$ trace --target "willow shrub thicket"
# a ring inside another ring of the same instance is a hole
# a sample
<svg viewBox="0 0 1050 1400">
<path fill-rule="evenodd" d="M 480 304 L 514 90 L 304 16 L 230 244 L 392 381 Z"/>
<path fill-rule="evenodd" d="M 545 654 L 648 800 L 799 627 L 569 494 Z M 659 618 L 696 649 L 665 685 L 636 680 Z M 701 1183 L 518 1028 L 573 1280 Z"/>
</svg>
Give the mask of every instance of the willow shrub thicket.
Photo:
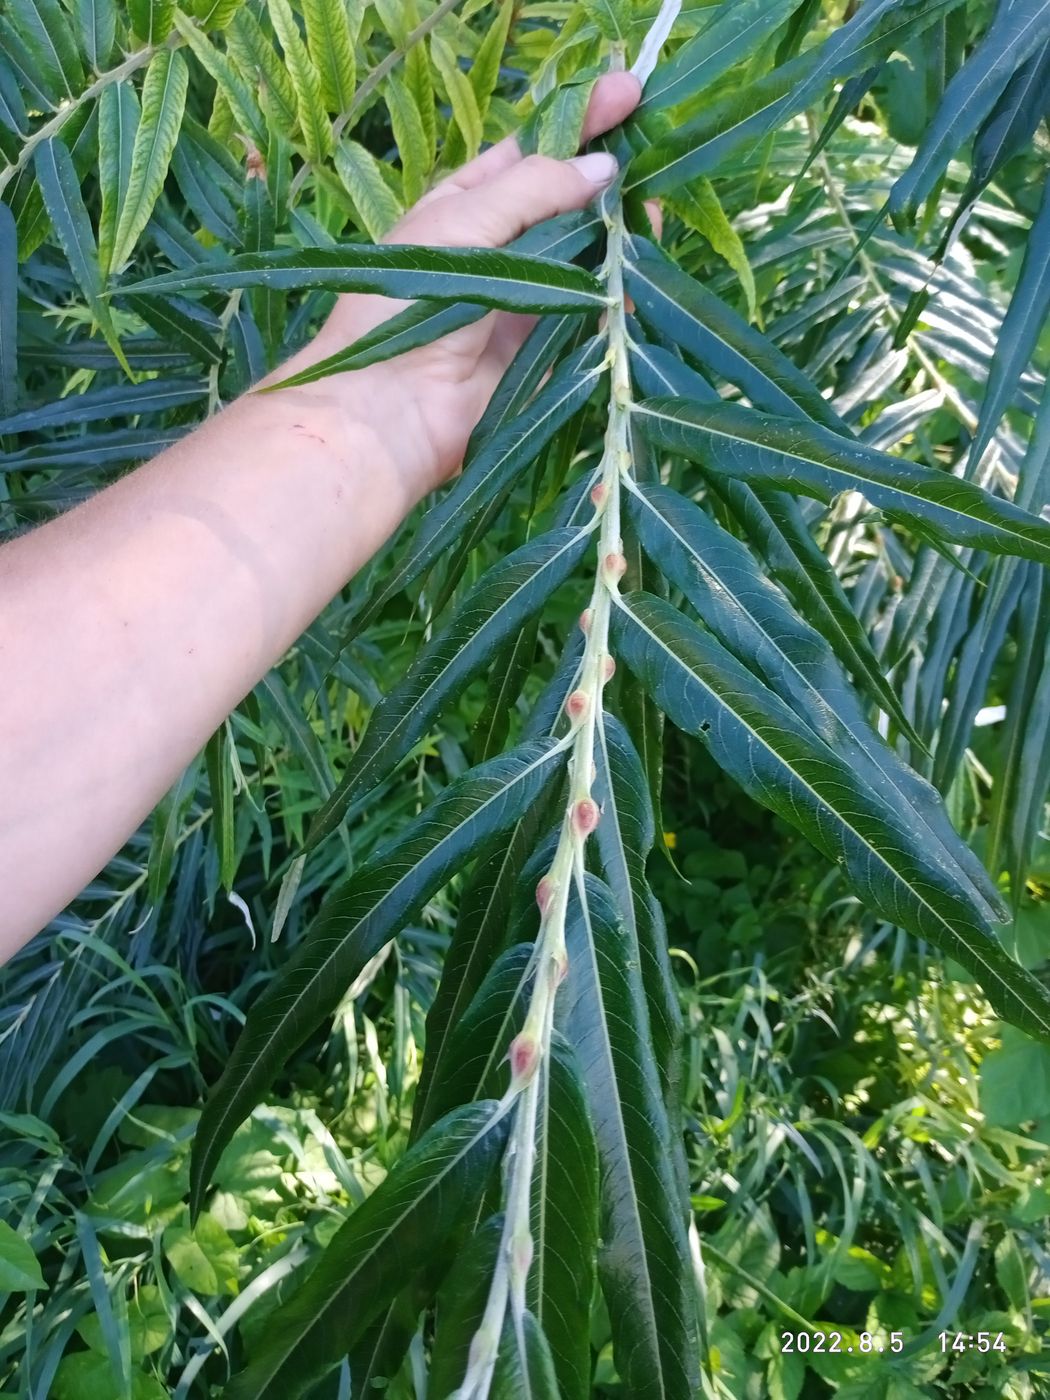
<svg viewBox="0 0 1050 1400">
<path fill-rule="evenodd" d="M 649 882 L 660 853 L 664 730 L 693 738 L 745 793 L 809 839 L 861 930 L 907 930 L 981 991 L 999 1017 L 1037 1038 L 1050 1034 L 1050 993 L 1003 929 L 1021 900 L 1050 775 L 1047 663 L 1050 404 L 1039 369 L 1050 297 L 1050 201 L 1043 122 L 1050 99 L 1050 0 L 739 0 L 702 4 L 301 1 L 11 0 L 0 19 L 0 392 L 4 511 L 15 526 L 75 501 L 248 386 L 309 334 L 335 292 L 375 291 L 413 304 L 308 374 L 313 378 L 394 357 L 500 307 L 539 317 L 473 435 L 462 473 L 300 644 L 298 682 L 268 676 L 158 813 L 133 891 L 182 920 L 199 878 L 239 923 L 242 973 L 262 955 L 245 951 L 244 924 L 279 943 L 235 1041 L 230 1003 L 208 997 L 211 1087 L 193 1137 L 184 1246 L 223 1272 L 189 1225 L 228 1185 L 230 1143 L 306 1039 L 341 1016 L 425 914 L 456 915 L 438 986 L 426 992 L 425 1052 L 405 1150 L 356 1202 L 319 1256 L 283 1255 L 284 1302 L 252 1331 L 253 1285 L 212 1335 L 241 1368 L 222 1393 L 239 1399 L 370 1392 L 398 1373 L 432 1397 L 591 1396 L 593 1327 L 612 1337 L 602 1383 L 635 1400 L 820 1392 L 804 1361 L 774 1358 L 758 1389 L 731 1380 L 716 1344 L 683 1142 L 682 1028 L 663 915 Z M 373 243 L 437 176 L 523 121 L 527 146 L 570 155 L 596 75 L 632 64 L 646 83 L 643 105 L 609 141 L 622 176 L 593 210 L 538 226 L 505 250 L 434 250 Z M 53 1051 L 46 1034 L 80 978 L 77 1024 L 91 1025 L 91 989 L 114 977 L 132 995 L 147 984 L 98 923 L 60 922 L 66 956 L 16 974 L 4 1034 L 9 1059 L 10 1129 L 29 1138 L 117 1028 L 87 1038 L 41 1099 L 33 1087 Z M 122 1251 L 101 1210 L 79 1214 L 64 1256 L 87 1282 L 66 1326 L 42 1312 L 36 1351 L 26 1339 L 42 1281 L 20 1243 L 0 1239 L 20 1277 L 7 1321 L 27 1357 L 20 1394 L 44 1395 L 88 1306 L 112 1394 L 139 1395 L 150 1352 L 105 1280 Z M 264 751 L 276 723 L 297 763 L 279 806 L 253 798 L 239 754 Z M 991 776 L 969 746 L 994 680 L 1006 702 Z M 126 1089 L 95 1140 L 90 1173 L 159 1070 L 155 1063 Z M 335 705 L 363 731 L 334 781 L 323 735 Z M 850 1395 L 930 1395 L 889 1358 Z M 178 1395 L 218 1393 L 218 1350 L 184 1358 Z M 426 623 L 410 665 L 376 692 L 411 618 Z M 156 1035 L 169 1069 L 197 1055 Z M 162 1333 L 168 1304 L 160 1273 L 149 1297 Z M 650 226 L 651 199 L 663 203 L 663 237 Z M 799 1299 L 772 1316 L 796 1327 Z M 240 878 L 249 852 L 265 876 Z"/>
</svg>

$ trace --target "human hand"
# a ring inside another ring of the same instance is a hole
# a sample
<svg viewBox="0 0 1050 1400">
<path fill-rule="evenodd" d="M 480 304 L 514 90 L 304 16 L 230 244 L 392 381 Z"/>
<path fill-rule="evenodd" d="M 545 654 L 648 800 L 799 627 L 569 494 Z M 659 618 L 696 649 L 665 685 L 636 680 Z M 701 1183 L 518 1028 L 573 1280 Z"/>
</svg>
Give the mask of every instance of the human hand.
<svg viewBox="0 0 1050 1400">
<path fill-rule="evenodd" d="M 469 437 L 500 378 L 533 325 L 534 317 L 495 311 L 444 338 L 385 363 L 325 379 L 294 392 L 299 406 L 304 395 L 330 407 L 334 395 L 341 410 L 366 421 L 404 482 L 409 498 L 416 501 L 458 470 Z M 523 157 L 513 135 L 498 143 L 436 186 L 397 223 L 384 242 L 438 246 L 499 247 L 546 219 L 587 206 L 617 174 L 614 158 L 601 151 L 564 161 L 536 155 Z M 375 328 L 406 304 L 377 295 L 341 295 L 320 334 L 279 373 L 281 378 L 326 358 Z M 638 103 L 642 89 L 630 73 L 612 73 L 599 80 L 592 94 L 582 134 L 585 143 L 624 120 Z"/>
</svg>

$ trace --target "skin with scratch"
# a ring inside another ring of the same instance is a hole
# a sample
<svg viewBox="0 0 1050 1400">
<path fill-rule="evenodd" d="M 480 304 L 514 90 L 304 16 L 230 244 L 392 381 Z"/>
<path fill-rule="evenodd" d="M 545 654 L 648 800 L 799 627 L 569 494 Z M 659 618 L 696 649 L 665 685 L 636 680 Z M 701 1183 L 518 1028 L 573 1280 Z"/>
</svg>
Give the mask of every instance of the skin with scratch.
<svg viewBox="0 0 1050 1400">
<path fill-rule="evenodd" d="M 73 511 L 0 548 L 0 668 L 17 682 L 0 689 L 4 805 L 0 821 L 0 960 L 9 956 L 73 898 L 131 835 L 226 716 L 401 523 L 410 508 L 458 469 L 468 435 L 532 323 L 529 318 L 496 312 L 442 340 L 384 364 L 273 394 L 245 396 L 167 451 Z M 522 156 L 512 139 L 494 147 L 433 190 L 390 234 L 391 241 L 442 246 L 502 245 L 536 222 L 589 204 L 612 176 L 601 154 L 568 162 Z M 279 371 L 282 378 L 324 358 L 389 317 L 400 303 L 373 296 L 343 296 L 316 340 Z M 595 87 L 584 135 L 586 140 L 622 121 L 639 101 L 638 80 L 616 73 Z"/>
</svg>

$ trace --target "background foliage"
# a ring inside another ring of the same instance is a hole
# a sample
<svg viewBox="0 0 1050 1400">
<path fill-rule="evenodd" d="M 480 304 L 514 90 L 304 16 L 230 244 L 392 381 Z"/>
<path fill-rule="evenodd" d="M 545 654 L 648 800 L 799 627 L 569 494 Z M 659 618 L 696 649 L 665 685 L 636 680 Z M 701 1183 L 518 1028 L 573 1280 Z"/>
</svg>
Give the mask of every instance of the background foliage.
<svg viewBox="0 0 1050 1400">
<path fill-rule="evenodd" d="M 455 880 L 356 980 L 331 1023 L 295 1057 L 223 1155 L 205 1213 L 188 1225 L 188 1155 L 205 1089 L 228 1061 L 239 1024 L 333 886 L 472 763 L 503 748 L 550 677 L 582 601 L 566 589 L 300 868 L 306 825 L 345 770 L 376 703 L 468 587 L 547 519 L 563 483 L 597 460 L 603 416 L 596 403 L 519 480 L 471 538 L 408 591 L 386 588 L 388 562 L 352 584 L 216 736 L 152 821 L 63 918 L 5 971 L 0 1026 L 5 1139 L 0 1168 L 0 1373 L 10 1394 L 70 1397 L 216 1394 L 265 1333 L 305 1265 L 404 1154 L 421 1071 L 424 1028 L 462 893 Z M 12 532 L 75 502 L 128 465 L 158 450 L 277 363 L 324 315 L 327 293 L 288 297 L 261 286 L 207 300 L 105 294 L 167 270 L 205 270 L 219 254 L 380 236 L 433 179 L 528 117 L 528 138 L 546 153 L 569 154 L 613 24 L 627 14 L 635 47 L 656 8 L 589 4 L 90 3 L 20 0 L 0 13 L 0 507 Z M 649 861 L 666 912 L 687 1036 L 681 1090 L 690 1192 L 704 1257 L 707 1385 L 728 1396 L 1039 1396 L 1050 1382 L 1040 1352 L 1048 1305 L 1047 1183 L 1050 1053 L 998 1022 L 963 972 L 870 916 L 787 826 L 746 800 L 697 741 L 668 728 L 661 822 L 669 852 Z M 1048 6 L 1031 3 L 878 6 L 924 22 L 858 64 L 810 77 L 819 45 L 841 33 L 852 6 L 752 3 L 711 83 L 674 93 L 685 162 L 664 179 L 654 155 L 675 133 L 660 111 L 635 136 L 643 188 L 664 198 L 666 249 L 801 367 L 864 443 L 943 468 L 983 457 L 986 486 L 1009 494 L 1026 459 L 1022 490 L 1037 508 L 1050 425 L 1045 389 L 1048 221 L 1045 187 Z M 1014 951 L 1038 973 L 1047 950 L 1045 588 L 1036 566 L 969 553 L 963 570 L 928 538 L 892 527 L 850 492 L 810 522 L 932 757 L 920 760 L 1014 902 Z M 781 1330 L 904 1330 L 910 1343 L 902 1358 L 783 1356 Z M 591 1315 L 594 1395 L 623 1395 L 601 1304 Z M 934 1337 L 944 1327 L 1005 1333 L 1007 1353 L 941 1355 Z M 388 1394 L 422 1396 L 432 1337 L 419 1332 Z M 675 41 L 724 18 L 710 5 L 686 5 Z M 695 490 L 695 469 L 672 458 L 671 484 Z M 718 141 L 758 113 L 751 140 Z"/>
</svg>

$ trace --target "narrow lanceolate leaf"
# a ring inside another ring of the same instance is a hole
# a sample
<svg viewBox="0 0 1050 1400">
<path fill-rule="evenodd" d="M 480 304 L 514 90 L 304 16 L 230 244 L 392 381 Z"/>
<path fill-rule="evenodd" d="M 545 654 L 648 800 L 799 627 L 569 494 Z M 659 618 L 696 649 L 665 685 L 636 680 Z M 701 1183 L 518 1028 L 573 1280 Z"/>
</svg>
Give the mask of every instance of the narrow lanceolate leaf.
<svg viewBox="0 0 1050 1400">
<path fill-rule="evenodd" d="M 734 150 L 755 144 L 825 93 L 833 81 L 864 71 L 954 6 L 959 0 L 871 0 L 824 42 L 750 85 L 745 101 L 745 117 L 738 117 L 740 99 L 734 92 L 725 103 L 678 128 L 649 148 L 632 164 L 629 187 L 645 197 L 671 192 L 697 176 L 717 170 Z"/>
<path fill-rule="evenodd" d="M 451 47 L 437 34 L 433 34 L 430 43 L 431 54 L 435 68 L 445 89 L 452 111 L 454 120 L 462 139 L 466 159 L 471 159 L 478 153 L 483 135 L 483 125 L 477 97 L 468 77 Z"/>
<path fill-rule="evenodd" d="M 133 147 L 140 117 L 139 101 L 133 86 L 129 81 L 106 86 L 99 100 L 99 183 L 101 195 L 101 209 L 98 228 L 99 264 L 103 279 L 107 278 L 110 270 L 120 214 L 126 201 L 131 177 Z"/>
<path fill-rule="evenodd" d="M 662 914 L 646 879 L 646 864 L 656 836 L 654 815 L 641 758 L 625 727 L 612 714 L 604 714 L 597 738 L 595 794 L 603 815 L 596 836 L 603 875 L 614 896 L 640 968 L 656 1062 L 669 1118 L 674 1125 L 680 1113 L 680 1064 L 682 1024 Z"/>
<path fill-rule="evenodd" d="M 969 455 L 970 472 L 975 471 L 1006 409 L 1013 399 L 1020 381 L 1050 314 L 1050 176 L 1045 181 L 1041 204 L 1027 241 L 1020 275 L 998 337 L 981 409 L 980 420 Z"/>
<path fill-rule="evenodd" d="M 314 162 L 321 162 L 333 152 L 332 127 L 325 108 L 320 76 L 304 43 L 288 0 L 270 0 L 268 12 L 283 51 L 287 68 L 295 91 L 300 129 L 307 158 Z"/>
<path fill-rule="evenodd" d="M 626 41 L 629 37 L 632 18 L 630 0 L 581 0 L 582 7 L 603 37 L 613 41 Z"/>
<path fill-rule="evenodd" d="M 991 110 L 1014 72 L 1050 39 L 1050 0 L 1016 0 L 999 6 L 984 39 L 951 80 L 909 169 L 897 180 L 890 194 L 890 209 L 895 213 L 911 211 L 929 194 L 953 155 L 974 133 Z"/>
<path fill-rule="evenodd" d="M 853 689 L 824 638 L 797 614 L 783 594 L 761 573 L 746 547 L 693 504 L 660 484 L 639 484 L 629 498 L 630 512 L 646 549 L 684 594 L 720 642 L 792 707 L 796 714 L 888 803 L 908 814 L 913 837 L 931 859 L 949 871 L 994 920 L 1008 915 L 984 868 L 952 828 L 937 791 L 901 760 L 869 723 Z"/>
<path fill-rule="evenodd" d="M 605 342 L 596 337 L 556 370 L 548 382 L 516 419 L 499 429 L 472 460 L 444 498 L 428 512 L 405 560 L 395 569 L 390 579 L 354 622 L 359 632 L 388 602 L 421 575 L 447 546 L 461 535 L 492 499 L 530 463 L 564 423 L 584 405 L 595 387 L 605 353 Z"/>
<path fill-rule="evenodd" d="M 17 353 L 18 235 L 14 218 L 6 204 L 0 202 L 0 413 L 7 417 L 15 412 L 18 394 Z"/>
<path fill-rule="evenodd" d="M 385 99 L 391 122 L 391 128 L 401 166 L 404 204 L 410 207 L 425 193 L 427 175 L 431 166 L 426 134 L 416 102 L 406 86 L 397 76 L 392 75 L 387 81 L 384 91 Z"/>
<path fill-rule="evenodd" d="M 745 295 L 750 320 L 755 320 L 757 312 L 757 294 L 753 273 L 741 238 L 727 216 L 710 181 L 701 177 L 690 186 L 676 192 L 668 201 L 673 209 L 686 224 L 704 236 L 717 254 L 729 264 L 737 276 Z"/>
<path fill-rule="evenodd" d="M 199 306 L 173 297 L 162 300 L 153 298 L 126 296 L 123 301 L 162 337 L 189 352 L 199 363 L 216 364 L 221 362 L 223 351 L 216 337 L 218 325 L 211 322 Z"/>
<path fill-rule="evenodd" d="M 1050 1036 L 1050 993 L 1008 956 L 991 932 L 983 912 L 947 869 L 917 848 L 907 814 L 877 795 L 849 764 L 811 732 L 788 705 L 753 676 L 714 639 L 661 600 L 640 593 L 624 597 L 613 618 L 618 654 L 645 682 L 675 724 L 705 741 L 717 762 L 754 798 L 800 830 L 821 851 L 840 866 L 867 909 L 927 940 L 962 964 L 976 979 L 1000 1015 L 1039 1036 Z"/>
<path fill-rule="evenodd" d="M 81 194 L 80 182 L 69 151 L 59 139 L 50 137 L 37 148 L 34 159 L 35 170 L 48 214 L 74 277 L 108 344 L 126 371 L 130 373 L 113 324 L 110 307 L 103 297 L 97 253 L 89 216 Z"/>
<path fill-rule="evenodd" d="M 26 39 L 48 67 L 56 72 L 67 97 L 75 98 L 85 86 L 85 76 L 75 32 L 59 0 L 24 0 L 14 10 L 14 19 Z"/>
<path fill-rule="evenodd" d="M 116 31 L 116 6 L 113 0 L 77 0 L 75 10 L 82 48 L 91 69 L 98 73 L 107 67 L 112 54 Z"/>
<path fill-rule="evenodd" d="M 840 661 L 873 701 L 892 716 L 901 709 L 899 697 L 885 676 L 868 637 L 830 561 L 812 536 L 796 500 L 786 493 L 765 488 L 752 489 L 748 484 L 713 473 L 708 478 L 742 525 L 773 577 L 782 585 L 804 617 L 830 645 Z"/>
<path fill-rule="evenodd" d="M 597 1139 L 601 1180 L 599 1277 L 611 1319 L 615 1362 L 626 1393 L 637 1400 L 693 1400 L 699 1392 L 695 1291 L 673 1160 L 672 1136 L 654 1058 L 644 995 L 631 941 L 608 888 L 587 876 L 583 901 L 577 901 L 568 933 L 569 975 L 559 996 L 559 1017 L 578 1058 Z"/>
<path fill-rule="evenodd" d="M 657 67 L 646 85 L 643 111 L 653 111 L 678 104 L 700 93 L 737 61 L 754 53 L 763 39 L 774 30 L 798 7 L 800 0 L 739 0 L 735 3 L 721 5 L 703 30 L 679 49 L 670 61 Z"/>
<path fill-rule="evenodd" d="M 477 1228 L 449 1269 L 436 1299 L 436 1320 L 428 1376 L 428 1392 L 451 1397 L 465 1377 L 469 1363 L 470 1344 L 482 1321 L 500 1248 L 505 1216 L 498 1214 L 488 1218 Z"/>
<path fill-rule="evenodd" d="M 848 431 L 808 378 L 778 349 L 721 300 L 681 270 L 670 258 L 645 240 L 632 237 L 624 276 L 626 290 L 636 301 L 639 316 L 705 369 L 737 385 L 755 406 L 774 413 L 807 417 L 844 433 Z"/>
<path fill-rule="evenodd" d="M 133 33 L 147 45 L 158 45 L 168 37 L 174 23 L 177 6 L 174 0 L 128 0 L 128 12 Z"/>
<path fill-rule="evenodd" d="M 549 1344 L 561 1400 L 591 1400 L 590 1308 L 594 1287 L 599 1224 L 598 1201 L 599 1184 L 597 1146 L 575 1054 L 562 1037 L 555 1033 L 551 1053 L 544 1069 L 544 1084 L 539 1108 L 531 1219 L 534 1253 L 527 1285 L 527 1301 Z"/>
<path fill-rule="evenodd" d="M 534 976 L 532 943 L 521 943 L 509 948 L 495 961 L 467 1009 L 451 1029 L 442 1071 L 431 1079 L 424 1111 L 413 1116 L 413 1139 L 453 1109 L 481 1097 L 499 1097 L 507 1086 L 506 1058 L 510 1042 L 522 1026 L 527 1010 L 529 993 Z"/>
<path fill-rule="evenodd" d="M 346 4 L 341 0 L 303 0 L 302 11 L 306 27 L 308 53 L 319 75 L 321 95 L 329 111 L 335 114 L 346 113 L 350 108 L 356 85 L 356 64 Z"/>
<path fill-rule="evenodd" d="M 451 1264 L 462 1225 L 483 1196 L 506 1138 L 508 1122 L 495 1102 L 486 1101 L 460 1109 L 440 1122 L 400 1159 L 387 1178 L 350 1216 L 334 1237 L 299 1292 L 281 1307 L 281 1327 L 269 1329 L 254 1347 L 250 1364 L 226 1389 L 227 1400 L 291 1400 L 304 1394 L 323 1374 L 347 1354 L 425 1260 L 440 1258 Z"/>
<path fill-rule="evenodd" d="M 490 569 L 468 594 L 445 629 L 424 648 L 402 680 L 373 712 L 369 725 L 336 791 L 315 817 L 306 840 L 308 850 L 338 825 L 351 802 L 375 788 L 428 731 L 439 714 L 485 666 L 499 646 L 519 631 L 569 575 L 587 548 L 589 530 L 561 529 L 532 540 Z"/>
<path fill-rule="evenodd" d="M 391 244 L 382 246 L 356 245 L 304 249 L 286 248 L 265 254 L 240 255 L 217 265 L 166 274 L 141 282 L 130 289 L 141 294 L 161 295 L 171 292 L 230 290 L 240 287 L 267 286 L 280 290 L 320 289 L 341 292 L 371 292 L 403 299 L 428 298 L 443 302 L 472 301 L 484 306 L 521 311 L 599 311 L 606 305 L 603 289 L 593 274 L 575 266 L 506 250 L 430 248 Z"/>
<path fill-rule="evenodd" d="M 0 419 L 0 435 L 24 433 L 114 419 L 126 416 L 165 412 L 195 401 L 207 393 L 207 388 L 203 381 L 173 378 L 169 380 L 154 379 L 91 390 L 46 403 Z"/>
<path fill-rule="evenodd" d="M 161 193 L 178 136 L 186 101 L 188 71 L 185 59 L 180 52 L 165 48 L 156 54 L 150 62 L 143 85 L 141 116 L 135 134 L 126 194 L 121 205 L 113 242 L 111 267 L 119 271 L 129 259 Z"/>
<path fill-rule="evenodd" d="M 400 217 L 403 209 L 382 175 L 378 161 L 367 149 L 358 143 L 345 138 L 340 141 L 335 153 L 335 165 L 340 178 L 356 209 L 360 225 L 374 241 L 382 238 Z"/>
<path fill-rule="evenodd" d="M 490 1400 L 562 1400 L 549 1344 L 537 1319 L 532 1313 L 526 1312 L 522 1320 L 523 1346 L 509 1317 L 505 1321 L 489 1394 Z"/>
<path fill-rule="evenodd" d="M 841 491 L 858 490 L 877 508 L 936 529 L 946 539 L 1000 554 L 1015 555 L 1050 564 L 1050 524 L 956 476 L 885 454 L 811 423 L 773 417 L 736 405 L 689 405 L 670 398 L 648 400 L 638 408 L 640 427 L 649 441 L 698 461 L 709 469 L 738 479 L 770 485 L 830 503 Z"/>
<path fill-rule="evenodd" d="M 224 1073 L 202 1113 L 191 1166 L 191 1199 L 194 1215 L 199 1211 L 213 1170 L 230 1136 L 259 1100 L 281 1066 L 306 1037 L 332 1010 L 365 963 L 376 954 L 461 866 L 482 842 L 513 825 L 558 773 L 565 753 L 562 745 L 549 741 L 527 744 L 471 772 L 453 784 L 399 835 L 378 848 L 372 858 L 327 900 L 290 962 L 253 1008 Z"/>
<path fill-rule="evenodd" d="M 348 347 L 274 386 L 278 388 L 313 382 L 328 375 L 377 363 L 426 344 L 480 319 L 486 313 L 485 308 L 467 302 L 447 304 L 420 300 L 403 309 Z M 511 250 L 568 261 L 592 242 L 597 233 L 597 223 L 593 218 L 572 216 L 550 220 L 534 228 L 510 245 Z"/>
</svg>

